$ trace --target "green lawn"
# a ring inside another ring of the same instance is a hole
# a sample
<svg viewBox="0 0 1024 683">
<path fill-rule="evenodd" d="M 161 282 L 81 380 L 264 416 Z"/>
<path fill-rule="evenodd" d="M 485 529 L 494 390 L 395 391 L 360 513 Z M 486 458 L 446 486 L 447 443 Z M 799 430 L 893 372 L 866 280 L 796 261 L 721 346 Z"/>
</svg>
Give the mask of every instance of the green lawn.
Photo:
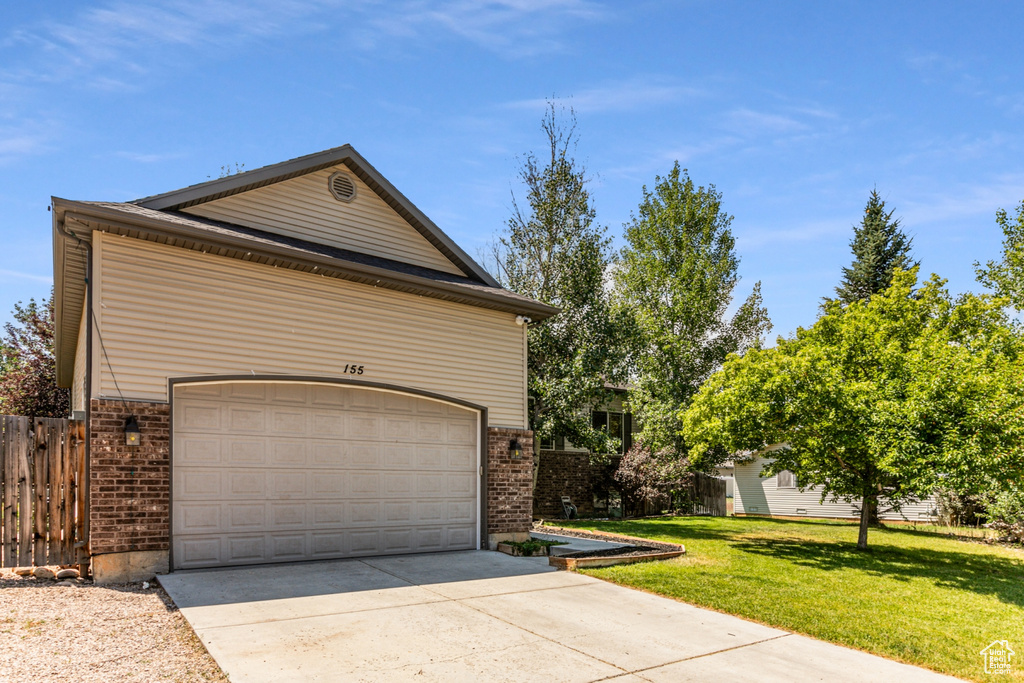
<svg viewBox="0 0 1024 683">
<path fill-rule="evenodd" d="M 795 521 L 748 518 L 679 517 L 629 521 L 577 522 L 574 526 L 684 544 L 688 554 L 673 560 L 586 570 L 589 575 L 616 582 L 968 679 L 987 680 L 979 652 L 992 641 L 1005 639 L 1016 652 L 1013 680 L 1024 680 L 1024 551 L 969 542 L 896 526 L 869 531 L 869 551 L 856 551 L 857 526 L 843 522 Z"/>
</svg>

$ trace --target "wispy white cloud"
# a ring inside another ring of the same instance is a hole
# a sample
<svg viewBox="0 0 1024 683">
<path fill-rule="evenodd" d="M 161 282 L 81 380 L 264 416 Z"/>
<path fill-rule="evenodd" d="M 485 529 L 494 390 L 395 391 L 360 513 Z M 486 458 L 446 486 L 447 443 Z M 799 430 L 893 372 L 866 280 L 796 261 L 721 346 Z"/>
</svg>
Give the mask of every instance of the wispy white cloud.
<svg viewBox="0 0 1024 683">
<path fill-rule="evenodd" d="M 53 280 L 52 277 L 39 275 L 11 270 L 0 269 L 0 278 L 26 280 L 48 284 L 52 284 Z"/>
<path fill-rule="evenodd" d="M 722 123 L 723 127 L 736 133 L 747 136 L 755 136 L 767 134 L 788 133 L 800 132 L 808 129 L 808 125 L 789 115 L 756 111 L 748 108 L 742 107 L 726 113 Z"/>
<path fill-rule="evenodd" d="M 837 219 L 805 222 L 788 228 L 778 229 L 760 229 L 756 227 L 749 227 L 737 232 L 736 239 L 739 248 L 744 249 L 812 241 L 828 238 L 850 231 L 850 221 Z"/>
<path fill-rule="evenodd" d="M 356 9 L 367 18 L 365 26 L 349 35 L 365 48 L 374 49 L 382 39 L 395 37 L 435 40 L 438 35 L 451 35 L 468 41 L 486 50 L 511 58 L 531 57 L 566 49 L 564 38 L 565 31 L 582 21 L 598 21 L 607 18 L 607 11 L 591 0 L 451 0 L 443 2 L 420 0 L 408 0 L 397 4 L 392 11 L 381 12 L 378 3 L 367 3 Z"/>
<path fill-rule="evenodd" d="M 113 156 L 144 164 L 156 163 L 183 158 L 187 155 L 183 152 L 147 153 L 142 153 L 127 151 L 115 151 Z"/>
<path fill-rule="evenodd" d="M 503 106 L 512 109 L 543 110 L 551 101 L 569 106 L 581 113 L 597 113 L 627 111 L 675 103 L 687 99 L 699 97 L 706 94 L 703 90 L 673 82 L 666 79 L 639 77 L 635 79 L 606 84 L 578 91 L 566 97 L 536 98 L 509 102 Z"/>
<path fill-rule="evenodd" d="M 901 212 L 904 225 L 919 225 L 944 222 L 982 216 L 991 216 L 994 224 L 994 217 L 997 210 L 1001 208 L 1009 210 L 1024 200 L 1024 174 L 1002 174 L 982 184 L 966 185 L 962 184 L 939 191 L 926 192 L 902 202 Z"/>
</svg>

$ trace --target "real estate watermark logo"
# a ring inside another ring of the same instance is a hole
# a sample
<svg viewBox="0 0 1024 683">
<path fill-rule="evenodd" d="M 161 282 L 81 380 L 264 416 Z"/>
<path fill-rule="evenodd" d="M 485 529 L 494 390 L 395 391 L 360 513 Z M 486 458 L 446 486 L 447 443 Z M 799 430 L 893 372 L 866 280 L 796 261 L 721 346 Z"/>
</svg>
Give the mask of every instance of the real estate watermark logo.
<svg viewBox="0 0 1024 683">
<path fill-rule="evenodd" d="M 1011 673 L 1012 667 L 1012 658 L 1015 653 L 1010 647 L 1008 641 L 1004 640 L 995 640 L 979 653 L 984 657 L 985 674 L 1007 674 Z"/>
</svg>

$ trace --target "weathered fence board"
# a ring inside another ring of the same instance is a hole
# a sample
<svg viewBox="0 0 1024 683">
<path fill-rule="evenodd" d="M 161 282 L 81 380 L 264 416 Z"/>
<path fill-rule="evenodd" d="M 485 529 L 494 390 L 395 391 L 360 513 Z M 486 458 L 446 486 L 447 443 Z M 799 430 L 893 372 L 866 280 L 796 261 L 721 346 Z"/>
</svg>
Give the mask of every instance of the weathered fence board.
<svg viewBox="0 0 1024 683">
<path fill-rule="evenodd" d="M 726 483 L 724 479 L 696 472 L 690 474 L 684 481 L 664 483 L 657 488 L 662 494 L 655 499 L 642 502 L 638 511 L 642 514 L 657 514 L 667 510 L 675 511 L 690 515 L 727 516 L 726 495 Z"/>
<path fill-rule="evenodd" d="M 0 567 L 82 563 L 82 553 L 76 546 L 83 538 L 85 504 L 78 492 L 84 477 L 84 425 L 65 419 L 0 416 L 0 499 L 3 515 L 0 531 Z"/>
</svg>

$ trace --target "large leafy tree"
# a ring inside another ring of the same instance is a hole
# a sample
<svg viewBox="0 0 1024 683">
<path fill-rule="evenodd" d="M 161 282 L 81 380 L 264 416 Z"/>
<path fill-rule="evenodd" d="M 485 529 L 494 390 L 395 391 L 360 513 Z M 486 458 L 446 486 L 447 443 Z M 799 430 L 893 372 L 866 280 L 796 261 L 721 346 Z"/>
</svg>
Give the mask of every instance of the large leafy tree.
<svg viewBox="0 0 1024 683">
<path fill-rule="evenodd" d="M 530 426 L 540 438 L 564 438 L 595 453 L 610 452 L 607 434 L 592 427 L 590 410 L 611 398 L 607 384 L 618 379 L 621 345 L 618 336 L 624 328 L 616 323 L 605 284 L 606 272 L 613 258 L 606 229 L 596 224 L 585 168 L 573 158 L 577 140 L 575 115 L 550 106 L 541 124 L 548 143 L 544 155 L 526 154 L 519 175 L 526 191 L 525 206 L 513 195 L 513 212 L 504 233 L 498 237 L 493 253 L 497 279 L 509 289 L 561 309 L 558 315 L 540 324 L 530 324 L 528 331 L 528 385 Z"/>
<path fill-rule="evenodd" d="M 915 293 L 917 269 L 894 272 L 892 287 L 868 300 L 826 304 L 825 313 L 810 329 L 799 329 L 792 339 L 780 339 L 776 348 L 752 350 L 742 357 L 732 356 L 695 399 L 684 421 L 693 456 L 699 460 L 714 452 L 758 452 L 775 443 L 789 446 L 772 452 L 765 474 L 795 471 L 802 485 L 820 487 L 822 499 L 862 501 L 858 548 L 866 549 L 870 506 L 875 500 L 896 510 L 905 501 L 924 497 L 940 486 L 964 494 L 989 490 L 993 482 L 1019 481 L 1024 474 L 1024 343 L 1006 318 L 1004 297 L 965 295 L 955 302 L 935 276 Z"/>
<path fill-rule="evenodd" d="M 1002 261 L 989 261 L 984 268 L 975 262 L 976 271 L 980 282 L 1010 300 L 1011 304 L 1017 311 L 1024 312 L 1024 200 L 1016 208 L 1016 215 L 1011 217 L 1005 210 L 999 209 L 996 220 L 1004 235 Z"/>
<path fill-rule="evenodd" d="M 739 276 L 730 216 L 722 209 L 720 193 L 712 186 L 698 188 L 677 162 L 666 177 L 657 177 L 653 190 L 643 189 L 643 200 L 625 231 L 626 244 L 615 272 L 620 309 L 630 316 L 635 332 L 630 358 L 634 385 L 629 397 L 628 405 L 641 426 L 644 447 L 671 459 L 685 453 L 681 418 L 695 393 L 731 353 L 741 353 L 758 343 L 771 326 L 760 296 L 760 282 L 732 315 L 728 315 Z"/>
<path fill-rule="evenodd" d="M 847 304 L 866 298 L 885 290 L 890 286 L 893 274 L 896 269 L 908 270 L 915 265 L 910 256 L 912 241 L 901 230 L 898 219 L 893 218 L 893 210 L 886 212 L 884 202 L 876 190 L 872 190 L 860 225 L 854 227 L 854 236 L 850 243 L 854 258 L 852 265 L 843 268 L 842 281 L 836 289 L 836 298 L 841 302 Z"/>
<path fill-rule="evenodd" d="M 70 391 L 57 387 L 54 351 L 54 331 L 53 298 L 52 294 L 45 304 L 39 304 L 32 298 L 27 305 L 15 304 L 13 314 L 15 322 L 6 324 L 3 338 L 0 342 L 0 413 L 38 417 L 67 417 L 70 410 Z"/>
</svg>

